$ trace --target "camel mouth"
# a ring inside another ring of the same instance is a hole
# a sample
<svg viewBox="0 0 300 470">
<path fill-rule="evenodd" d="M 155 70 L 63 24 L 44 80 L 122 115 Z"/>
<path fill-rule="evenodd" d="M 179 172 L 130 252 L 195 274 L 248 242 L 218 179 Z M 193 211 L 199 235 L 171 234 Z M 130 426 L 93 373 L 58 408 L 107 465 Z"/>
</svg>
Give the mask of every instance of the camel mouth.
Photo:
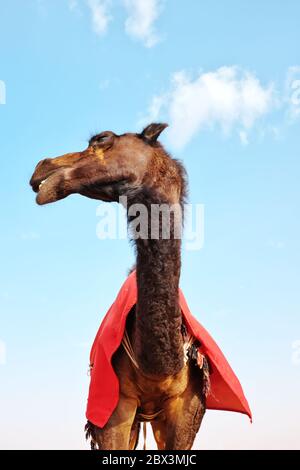
<svg viewBox="0 0 300 470">
<path fill-rule="evenodd" d="M 54 202 L 65 197 L 69 194 L 65 189 L 63 184 L 64 180 L 64 168 L 60 168 L 52 169 L 46 173 L 44 171 L 42 175 L 36 174 L 38 175 L 33 174 L 30 183 L 32 189 L 36 194 L 36 201 L 38 205 L 42 205 Z"/>
<path fill-rule="evenodd" d="M 30 181 L 30 186 L 31 184 L 32 189 L 35 193 L 39 193 L 39 192 L 43 186 L 47 181 L 58 169 L 54 170 L 53 172 L 53 170 L 46 176 L 35 178 L 35 175 L 33 175 Z"/>
<path fill-rule="evenodd" d="M 39 192 L 41 188 L 46 182 L 49 177 L 48 177 L 44 179 L 39 182 L 35 182 L 31 185 L 34 192 L 37 193 Z"/>
</svg>

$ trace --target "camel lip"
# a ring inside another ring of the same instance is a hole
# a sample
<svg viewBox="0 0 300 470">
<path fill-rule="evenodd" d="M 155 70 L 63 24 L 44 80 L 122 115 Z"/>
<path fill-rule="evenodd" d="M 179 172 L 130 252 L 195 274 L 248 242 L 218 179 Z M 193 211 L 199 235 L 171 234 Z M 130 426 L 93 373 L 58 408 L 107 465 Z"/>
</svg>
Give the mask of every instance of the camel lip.
<svg viewBox="0 0 300 470">
<path fill-rule="evenodd" d="M 44 184 L 45 184 L 49 177 L 41 181 L 41 183 L 39 185 L 39 191 Z"/>
<path fill-rule="evenodd" d="M 35 183 L 31 183 L 32 190 L 36 193 L 40 192 L 39 191 L 40 183 L 34 182 Z"/>
<path fill-rule="evenodd" d="M 36 193 L 38 193 L 42 186 L 42 185 L 46 183 L 46 182 L 52 174 L 53 174 L 58 170 L 53 170 L 55 171 L 52 171 L 46 176 L 41 177 L 37 179 L 34 178 L 34 176 L 31 178 L 30 183 L 31 186 L 33 191 Z"/>
</svg>

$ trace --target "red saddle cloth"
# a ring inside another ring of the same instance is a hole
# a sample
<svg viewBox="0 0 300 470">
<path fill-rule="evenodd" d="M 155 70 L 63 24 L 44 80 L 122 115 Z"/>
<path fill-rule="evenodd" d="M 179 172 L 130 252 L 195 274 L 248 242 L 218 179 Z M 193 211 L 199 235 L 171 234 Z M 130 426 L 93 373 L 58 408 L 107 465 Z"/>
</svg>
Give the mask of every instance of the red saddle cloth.
<svg viewBox="0 0 300 470">
<path fill-rule="evenodd" d="M 86 416 L 88 420 L 99 427 L 103 427 L 107 423 L 119 400 L 119 382 L 111 363 L 112 356 L 121 344 L 125 328 L 126 320 L 128 314 L 137 301 L 137 294 L 136 273 L 132 272 L 123 285 L 115 301 L 109 309 L 100 326 L 93 344 L 90 355 L 91 377 Z M 179 297 L 183 318 L 188 329 L 201 344 L 200 352 L 208 358 L 210 369 L 210 391 L 206 401 L 207 409 L 221 410 L 238 412 L 248 415 L 252 420 L 251 411 L 240 383 L 220 349 L 209 334 L 193 316 L 190 312 L 182 292 L 179 289 Z"/>
</svg>

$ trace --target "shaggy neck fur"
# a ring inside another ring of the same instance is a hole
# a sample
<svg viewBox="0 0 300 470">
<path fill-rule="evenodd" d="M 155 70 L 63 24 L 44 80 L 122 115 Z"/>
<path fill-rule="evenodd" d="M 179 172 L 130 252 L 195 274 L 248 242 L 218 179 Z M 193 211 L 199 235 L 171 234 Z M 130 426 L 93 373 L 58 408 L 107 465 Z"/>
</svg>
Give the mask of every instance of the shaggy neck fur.
<svg viewBox="0 0 300 470">
<path fill-rule="evenodd" d="M 138 198 L 140 203 L 144 204 L 148 210 L 149 239 L 139 239 L 135 240 L 137 253 L 136 262 L 138 297 L 136 309 L 136 317 L 133 342 L 135 352 L 140 368 L 145 374 L 157 376 L 173 375 L 180 371 L 183 366 L 183 349 L 181 327 L 182 319 L 179 304 L 178 293 L 181 262 L 181 240 L 174 238 L 174 234 L 178 233 L 177 223 L 181 225 L 181 218 L 177 219 L 172 212 L 170 219 L 170 239 L 162 239 L 162 217 L 159 218 L 159 239 L 151 239 L 150 235 L 151 217 L 151 204 L 171 204 L 167 201 L 162 201 L 154 191 L 143 191 Z"/>
</svg>

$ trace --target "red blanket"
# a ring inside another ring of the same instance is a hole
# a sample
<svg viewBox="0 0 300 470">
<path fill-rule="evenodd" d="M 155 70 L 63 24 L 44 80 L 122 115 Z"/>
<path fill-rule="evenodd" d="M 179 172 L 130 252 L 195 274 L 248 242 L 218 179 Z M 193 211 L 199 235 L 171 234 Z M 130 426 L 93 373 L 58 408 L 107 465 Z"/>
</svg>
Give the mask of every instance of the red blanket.
<svg viewBox="0 0 300 470">
<path fill-rule="evenodd" d="M 88 420 L 99 427 L 103 427 L 108 421 L 118 402 L 119 396 L 119 382 L 111 364 L 111 360 L 114 353 L 120 345 L 123 337 L 127 316 L 131 309 L 137 303 L 137 292 L 136 275 L 134 271 L 124 283 L 115 301 L 110 308 L 102 322 L 93 344 L 90 356 L 90 362 L 93 366 L 91 370 L 91 378 L 86 416 Z M 232 411 L 243 413 L 251 417 L 251 412 L 239 381 L 218 346 L 209 334 L 193 316 L 190 312 L 182 292 L 180 289 L 179 294 L 183 318 L 188 329 L 201 344 L 200 352 L 208 358 L 210 366 L 210 391 L 206 403 L 208 409 Z"/>
</svg>

